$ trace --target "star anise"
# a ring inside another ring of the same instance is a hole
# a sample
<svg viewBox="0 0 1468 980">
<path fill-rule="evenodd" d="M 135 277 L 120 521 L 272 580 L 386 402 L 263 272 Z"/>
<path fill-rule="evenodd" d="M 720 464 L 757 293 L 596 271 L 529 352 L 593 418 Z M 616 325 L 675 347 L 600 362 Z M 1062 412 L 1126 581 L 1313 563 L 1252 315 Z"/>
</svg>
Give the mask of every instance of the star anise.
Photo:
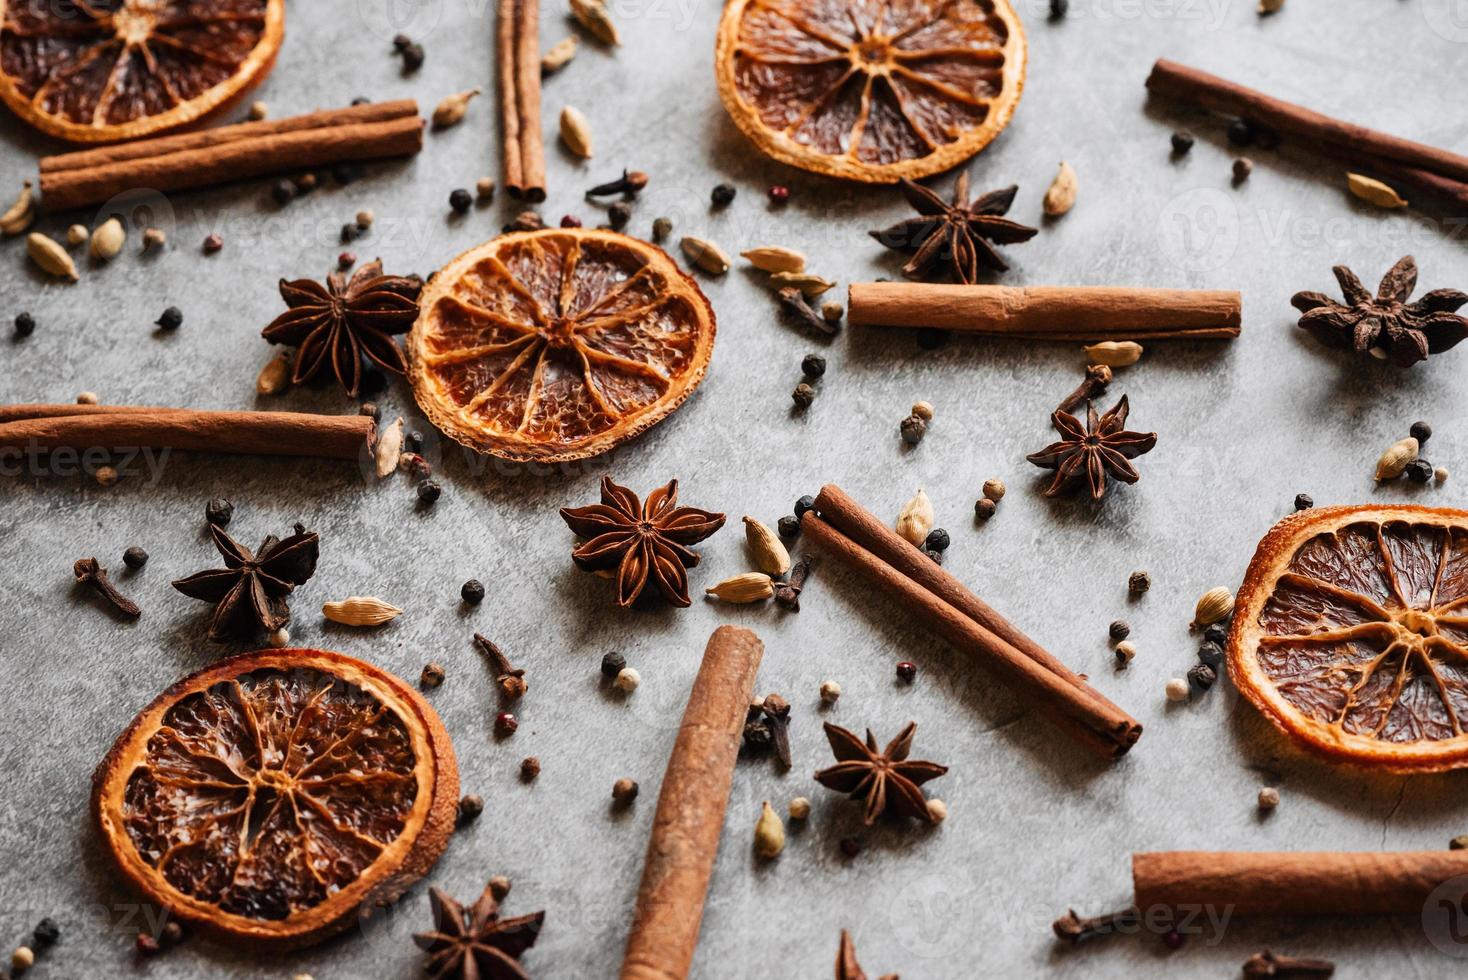
<svg viewBox="0 0 1468 980">
<path fill-rule="evenodd" d="M 289 308 L 261 332 L 270 343 L 297 346 L 292 382 L 302 384 L 330 366 L 349 397 L 356 397 L 361 385 L 363 356 L 387 371 L 402 374 L 407 371 L 404 355 L 392 336 L 407 333 L 416 318 L 422 282 L 416 278 L 383 275 L 379 259 L 361 265 L 348 280 L 342 271 L 328 274 L 325 286 L 311 279 L 281 280 L 278 288 Z"/>
<path fill-rule="evenodd" d="M 1157 434 L 1126 431 L 1125 425 L 1129 409 L 1128 398 L 1124 394 L 1113 408 L 1098 418 L 1094 403 L 1086 400 L 1086 425 L 1069 412 L 1058 409 L 1051 416 L 1051 423 L 1063 439 L 1027 456 L 1028 461 L 1039 467 L 1056 470 L 1056 476 L 1045 492 L 1046 496 L 1056 497 L 1073 481 L 1085 477 L 1093 500 L 1100 500 L 1104 495 L 1110 477 L 1132 485 L 1139 480 L 1139 474 L 1129 461 L 1155 448 Z"/>
<path fill-rule="evenodd" d="M 889 810 L 903 816 L 934 822 L 920 785 L 947 772 L 947 767 L 927 761 L 911 761 L 907 759 L 916 725 L 910 722 L 881 752 L 872 733 L 868 728 L 865 743 L 849 730 L 827 723 L 823 727 L 838 764 L 815 773 L 814 778 L 825 787 L 866 801 L 864 823 L 870 827 L 882 813 Z"/>
<path fill-rule="evenodd" d="M 900 182 L 902 193 L 920 215 L 869 234 L 887 248 L 915 252 L 901 270 L 906 278 L 925 281 L 945 265 L 954 279 L 966 284 L 976 283 L 981 267 L 1003 272 L 1009 267 L 991 243 L 1008 244 L 1026 241 L 1038 233 L 1036 229 L 1000 216 L 1008 212 L 1017 191 L 1017 185 L 985 193 L 972 203 L 968 201 L 969 175 L 964 170 L 955 181 L 952 204 L 945 203 L 935 191 L 904 178 Z"/>
<path fill-rule="evenodd" d="M 1418 272 L 1413 256 L 1405 256 L 1384 276 L 1374 299 L 1349 268 L 1339 264 L 1333 268 L 1347 304 L 1343 305 L 1319 292 L 1301 291 L 1290 302 L 1303 313 L 1297 324 L 1327 346 L 1353 349 L 1358 355 L 1368 355 L 1405 367 L 1454 347 L 1468 335 L 1468 319 L 1455 312 L 1468 301 L 1468 294 L 1452 289 L 1433 290 L 1411 304 L 1406 301 L 1416 287 Z"/>
<path fill-rule="evenodd" d="M 854 947 L 848 931 L 843 929 L 841 933 L 841 939 L 835 966 L 835 980 L 867 980 L 866 975 L 857 961 L 855 956 Z M 901 980 L 897 974 L 885 974 L 878 980 Z"/>
<path fill-rule="evenodd" d="M 522 954 L 536 943 L 544 918 L 544 911 L 508 919 L 499 918 L 499 906 L 489 886 L 468 910 L 439 888 L 430 888 L 430 903 L 434 920 L 434 931 L 413 935 L 414 942 L 430 956 L 425 970 L 433 980 L 529 980 L 529 975 L 518 961 Z"/>
<path fill-rule="evenodd" d="M 651 581 L 670 604 L 682 607 L 690 606 L 686 569 L 696 566 L 700 557 L 687 547 L 705 539 L 724 525 L 725 515 L 689 507 L 677 507 L 677 479 L 651 492 L 643 504 L 635 493 L 605 477 L 601 484 L 601 504 L 559 511 L 573 532 L 586 540 L 572 551 L 573 561 L 584 571 L 616 570 L 618 604 L 624 608 L 632 605 Z"/>
<path fill-rule="evenodd" d="M 284 627 L 291 620 L 286 597 L 314 574 L 319 552 L 319 536 L 296 523 L 293 535 L 283 540 L 268 535 L 260 545 L 258 557 L 214 524 L 208 526 L 215 546 L 224 559 L 225 568 L 206 570 L 173 582 L 173 587 L 185 595 L 216 604 L 209 631 L 210 640 L 224 640 L 231 636 L 248 635 L 258 628 L 269 631 Z"/>
</svg>

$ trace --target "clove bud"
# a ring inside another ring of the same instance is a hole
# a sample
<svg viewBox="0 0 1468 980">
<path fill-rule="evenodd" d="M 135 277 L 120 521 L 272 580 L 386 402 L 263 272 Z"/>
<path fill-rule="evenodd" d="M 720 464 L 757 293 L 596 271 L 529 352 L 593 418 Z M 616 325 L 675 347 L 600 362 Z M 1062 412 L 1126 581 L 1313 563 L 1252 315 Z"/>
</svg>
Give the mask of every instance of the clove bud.
<svg viewBox="0 0 1468 980">
<path fill-rule="evenodd" d="M 497 672 L 496 683 L 507 700 L 516 700 L 528 691 L 528 684 L 523 678 L 524 670 L 513 667 L 498 646 L 481 634 L 475 633 L 473 639 L 480 652 L 494 663 Z"/>
<path fill-rule="evenodd" d="M 1267 950 L 1252 955 L 1243 965 L 1243 974 L 1247 977 L 1329 977 L 1333 975 L 1335 967 L 1331 961 L 1319 958 L 1295 957 L 1274 954 Z"/>
<path fill-rule="evenodd" d="M 137 619 L 141 614 L 140 608 L 131 600 L 120 593 L 110 581 L 105 570 L 94 556 L 77 560 L 74 564 L 74 572 L 77 582 L 91 587 L 115 610 L 121 615 L 130 619 Z"/>
<path fill-rule="evenodd" d="M 824 336 L 833 337 L 839 332 L 837 326 L 827 321 L 811 307 L 804 294 L 797 286 L 787 286 L 778 290 L 778 297 L 781 309 L 793 318 Z"/>
<path fill-rule="evenodd" d="M 608 195 L 623 194 L 634 196 L 646 186 L 649 179 L 646 173 L 639 171 L 629 171 L 624 169 L 621 177 L 595 186 L 587 191 L 585 196 L 589 198 Z"/>
<path fill-rule="evenodd" d="M 1075 944 L 1100 936 L 1138 926 L 1140 913 L 1136 907 L 1129 908 L 1095 917 L 1081 917 L 1072 909 L 1068 909 L 1066 914 L 1055 920 L 1052 926 L 1054 932 L 1058 939 Z"/>
<path fill-rule="evenodd" d="M 798 613 L 800 609 L 799 598 L 806 580 L 812 567 L 812 559 L 808 556 L 803 556 L 791 567 L 787 580 L 774 583 L 774 601 L 787 610 Z"/>
</svg>

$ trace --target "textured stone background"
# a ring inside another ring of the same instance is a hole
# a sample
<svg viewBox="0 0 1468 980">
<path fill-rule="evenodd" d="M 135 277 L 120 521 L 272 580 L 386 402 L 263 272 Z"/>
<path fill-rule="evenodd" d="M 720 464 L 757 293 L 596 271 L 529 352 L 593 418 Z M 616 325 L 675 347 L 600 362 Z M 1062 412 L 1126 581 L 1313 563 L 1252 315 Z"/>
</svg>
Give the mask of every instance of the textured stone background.
<svg viewBox="0 0 1468 980">
<path fill-rule="evenodd" d="M 1027 0 L 1030 76 L 1013 126 L 973 164 L 976 188 L 1020 183 L 1013 217 L 1038 223 L 1041 195 L 1061 158 L 1076 166 L 1082 191 L 1075 212 L 1009 252 L 1009 283 L 1110 283 L 1243 289 L 1246 325 L 1238 343 L 1156 346 L 1114 389 L 1132 395 L 1136 427 L 1160 432 L 1138 487 L 1117 489 L 1102 505 L 1049 501 L 1023 454 L 1049 441 L 1046 413 L 1080 376 L 1076 346 L 960 340 L 923 352 L 908 333 L 850 329 L 826 350 L 831 368 L 809 413 L 791 415 L 788 395 L 812 341 L 779 322 L 759 277 L 741 269 L 704 285 L 720 316 L 719 340 L 708 381 L 677 415 L 615 455 L 561 471 L 505 466 L 432 447 L 447 492 L 435 509 L 419 510 L 405 477 L 375 484 L 350 464 L 178 457 L 105 490 L 77 475 L 7 478 L 0 524 L 6 695 L 1 703 L 0 942 L 19 941 L 43 913 L 61 921 L 66 935 L 36 977 L 128 975 L 140 912 L 107 872 L 85 816 L 90 770 L 134 713 L 176 678 L 232 651 L 204 640 L 205 609 L 167 584 L 215 561 L 201 532 L 204 501 L 223 494 L 238 505 L 232 531 L 251 543 L 300 519 L 324 535 L 320 571 L 295 599 L 297 641 L 341 650 L 414 678 L 430 658 L 449 666 L 448 682 L 430 696 L 455 739 L 465 787 L 488 801 L 481 821 L 457 835 L 429 880 L 467 899 L 497 872 L 515 879 L 508 911 L 548 910 L 546 931 L 525 962 L 537 977 L 607 977 L 619 963 L 663 765 L 706 636 L 723 621 L 755 628 L 768 644 L 759 686 L 794 702 L 794 772 L 747 760 L 738 770 L 694 972 L 704 978 L 828 976 L 840 927 L 853 929 L 866 970 L 924 979 L 1003 975 L 1228 977 L 1259 946 L 1339 958 L 1343 976 L 1449 976 L 1460 965 L 1426 941 L 1419 921 L 1229 923 L 1171 954 L 1151 935 L 1074 951 L 1054 947 L 1048 922 L 1068 905 L 1095 912 L 1129 900 L 1129 852 L 1155 848 L 1439 848 L 1460 831 L 1463 777 L 1373 778 L 1301 758 L 1225 686 L 1186 707 L 1165 704 L 1162 684 L 1192 663 L 1191 603 L 1207 586 L 1238 583 L 1257 539 L 1303 490 L 1322 503 L 1462 500 L 1463 350 L 1408 372 L 1350 366 L 1297 332 L 1287 298 L 1299 288 L 1333 289 L 1330 265 L 1346 261 L 1372 284 L 1402 253 L 1419 257 L 1425 288 L 1468 283 L 1462 224 L 1373 210 L 1346 197 L 1338 170 L 1287 151 L 1257 151 L 1254 178 L 1234 189 L 1222 124 L 1146 103 L 1142 81 L 1158 55 L 1190 62 L 1320 109 L 1464 153 L 1461 101 L 1468 18 L 1445 0 L 1298 0 L 1264 21 L 1245 0 L 1074 0 L 1069 21 L 1047 24 L 1040 0 Z M 422 274 L 493 234 L 514 210 L 509 201 L 451 218 L 448 191 L 500 170 L 492 94 L 412 161 L 371 167 L 365 180 L 276 209 L 263 182 L 166 199 L 167 253 L 140 259 L 135 231 L 124 256 L 69 287 L 42 280 L 14 240 L 4 244 L 4 318 L 30 308 L 41 326 L 28 342 L 1 342 L 0 398 L 67 401 L 88 388 L 110 403 L 355 411 L 327 387 L 257 402 L 252 380 L 271 352 L 257 333 L 278 312 L 277 277 L 322 274 L 335 263 L 337 228 L 366 206 L 379 220 L 356 252 Z M 603 581 L 574 572 L 558 507 L 592 501 L 603 472 L 641 492 L 678 476 L 688 503 L 729 512 L 732 524 L 704 545 L 695 588 L 746 568 L 738 516 L 775 521 L 799 495 L 835 480 L 883 516 L 925 486 L 953 540 L 949 569 L 1145 722 L 1146 735 L 1124 762 L 1097 766 L 986 676 L 831 567 L 820 571 L 798 616 L 696 602 L 690 610 L 618 613 Z M 596 132 L 597 158 L 581 165 L 550 144 L 550 216 L 597 218 L 580 191 L 630 165 L 654 175 L 630 229 L 643 235 L 658 214 L 727 248 L 789 244 L 839 281 L 895 274 L 896 263 L 864 235 L 905 213 L 894 192 L 831 185 L 760 159 L 725 117 L 710 62 L 719 6 L 705 0 L 613 0 L 627 44 L 614 52 L 591 45 L 544 89 L 547 132 L 565 103 L 585 110 Z M 258 93 L 278 116 L 369 98 L 415 96 L 427 111 L 447 92 L 492 84 L 492 5 L 485 0 L 292 4 L 281 61 Z M 840 856 L 836 841 L 859 830 L 858 812 L 808 779 L 827 759 L 815 689 L 829 676 L 846 690 L 829 719 L 888 737 L 910 718 L 920 722 L 915 753 L 953 766 L 932 788 L 953 815 L 932 832 L 879 826 L 855 861 Z M 406 936 L 428 922 L 423 886 L 384 923 L 313 950 L 269 961 L 195 941 L 141 968 L 148 977 L 408 977 L 422 964 Z M 71 561 L 94 553 L 110 566 L 135 542 L 153 555 L 143 573 L 119 577 L 146 614 L 122 626 L 70 587 Z M 1437 426 L 1429 456 L 1459 472 L 1442 488 L 1371 485 L 1375 456 L 1420 416 Z M 493 635 L 530 674 L 519 734 L 496 741 L 492 681 L 469 644 L 475 629 Z M 760 802 L 810 795 L 816 810 L 775 864 L 756 863 L 749 842 Z M 396 601 L 407 614 L 376 632 L 336 629 L 317 615 L 321 601 L 364 592 Z M 4 186 L 14 187 L 54 145 L 1 118 Z M 624 650 L 645 681 L 627 701 L 601 689 L 596 665 L 608 649 Z M 1129 672 L 1113 672 L 1105 625 L 1127 617 L 1141 652 Z M 897 424 L 918 397 L 938 407 L 927 442 L 906 451 Z M 997 474 L 1011 487 L 995 520 L 976 527 L 970 509 L 982 480 Z M 398 29 L 423 39 L 428 64 L 403 78 L 388 43 Z M 621 775 L 640 780 L 643 796 L 629 814 L 610 812 L 610 784 Z M 472 575 L 487 581 L 491 597 L 472 613 L 459 609 L 458 584 Z M 1190 158 L 1170 160 L 1167 134 L 1182 123 L 1200 136 Z M 1154 590 L 1129 605 L 1124 582 L 1134 567 L 1152 571 Z M 711 215 L 707 192 L 720 179 L 739 186 L 734 206 Z M 544 45 L 571 31 L 558 0 L 546 4 Z M 1262 820 L 1253 799 L 1260 783 L 1278 784 L 1284 803 Z M 150 324 L 171 303 L 185 311 L 184 328 L 165 337 Z M 774 181 L 793 187 L 789 207 L 770 211 L 762 191 Z M 521 786 L 515 768 L 530 753 L 544 760 L 539 782 Z M 398 382 L 381 399 L 390 418 L 414 406 Z M 892 664 L 909 657 L 922 667 L 914 687 L 897 685 Z M 228 244 L 206 259 L 197 247 L 215 229 Z M 76 215 L 46 218 L 41 229 L 59 234 Z"/>
</svg>

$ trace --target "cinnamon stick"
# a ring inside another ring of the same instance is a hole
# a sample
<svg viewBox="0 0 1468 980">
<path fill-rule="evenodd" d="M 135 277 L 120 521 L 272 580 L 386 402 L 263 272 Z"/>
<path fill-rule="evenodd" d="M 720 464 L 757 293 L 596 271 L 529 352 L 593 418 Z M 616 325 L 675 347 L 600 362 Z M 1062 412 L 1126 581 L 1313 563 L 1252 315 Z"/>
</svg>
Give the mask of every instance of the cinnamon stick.
<svg viewBox="0 0 1468 980">
<path fill-rule="evenodd" d="M 415 154 L 423 147 L 423 122 L 412 99 L 317 112 L 285 119 L 254 122 L 47 157 L 40 160 L 40 184 L 44 205 L 54 212 L 103 202 L 124 191 L 143 188 L 166 193 L 318 166 Z"/>
<path fill-rule="evenodd" d="M 987 666 L 1083 746 L 1106 758 L 1117 758 L 1126 753 L 1141 735 L 1141 725 L 949 576 L 901 538 L 899 548 L 874 531 L 882 525 L 833 486 L 827 486 L 817 501 L 816 510 L 805 513 L 801 528 L 816 545 L 828 551 L 902 606 L 912 611 L 930 631 Z M 935 567 L 925 570 L 907 551 Z M 864 547 L 862 541 L 872 541 L 876 551 Z M 844 533 L 842 528 L 857 528 L 852 534 Z"/>
<path fill-rule="evenodd" d="M 1014 287 L 991 285 L 955 285 L 900 282 L 851 283 L 848 298 L 848 320 L 858 326 L 927 327 L 993 336 L 1051 340 L 1097 340 L 1230 339 L 1238 336 L 1241 328 L 1241 299 L 1238 291 L 1168 289 L 1101 286 L 1056 286 Z"/>
<path fill-rule="evenodd" d="M 1347 151 L 1395 162 L 1459 181 L 1468 181 L 1468 157 L 1345 122 L 1181 64 L 1160 58 L 1155 64 L 1145 84 L 1150 92 L 1241 118 L 1295 138 L 1330 157 Z"/>
<path fill-rule="evenodd" d="M 621 980 L 680 980 L 688 975 L 696 946 L 707 889 L 713 869 L 746 714 L 764 647 L 753 631 L 725 625 L 711 635 L 689 698 L 662 784 L 635 909 L 634 920 L 620 974 Z"/>
<path fill-rule="evenodd" d="M 320 415 L 282 412 L 214 411 L 179 409 L 125 409 L 84 406 L 54 406 L 63 410 L 95 408 L 94 412 L 47 415 L 23 415 L 48 406 L 14 406 L 2 412 L 15 420 L 0 422 L 0 450 L 47 451 L 68 447 L 75 450 L 157 448 L 220 453 L 318 457 L 356 460 L 372 446 L 376 428 L 371 417 L 356 415 Z"/>
<path fill-rule="evenodd" d="M 1210 907 L 1244 916 L 1292 915 L 1424 915 L 1427 900 L 1436 887 L 1452 878 L 1468 874 L 1468 852 L 1443 850 L 1422 852 L 1204 852 L 1192 851 L 1137 853 L 1132 856 L 1135 902 L 1145 915 L 1149 908 L 1194 909 Z"/>
<path fill-rule="evenodd" d="M 546 199 L 545 166 L 540 104 L 541 86 L 539 39 L 539 0 L 501 0 L 499 8 L 498 53 L 505 186 L 511 194 L 537 203 Z"/>
</svg>

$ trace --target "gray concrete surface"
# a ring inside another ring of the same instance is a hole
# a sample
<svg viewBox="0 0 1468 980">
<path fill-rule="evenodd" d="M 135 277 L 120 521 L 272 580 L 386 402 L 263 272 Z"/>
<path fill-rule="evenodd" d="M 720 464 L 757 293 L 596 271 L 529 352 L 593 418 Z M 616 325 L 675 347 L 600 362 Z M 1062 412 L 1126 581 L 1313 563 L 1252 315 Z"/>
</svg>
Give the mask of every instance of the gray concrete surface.
<svg viewBox="0 0 1468 980">
<path fill-rule="evenodd" d="M 454 737 L 465 786 L 488 801 L 483 818 L 456 837 L 428 881 L 470 899 L 493 873 L 514 878 L 509 912 L 547 909 L 547 929 L 524 961 L 536 977 L 608 977 L 619 963 L 661 773 L 705 637 L 724 621 L 754 627 L 768 644 L 759 686 L 793 701 L 794 772 L 751 761 L 739 765 L 694 971 L 699 978 L 828 977 L 841 927 L 853 929 L 865 969 L 915 980 L 977 976 L 1228 977 L 1260 946 L 1337 958 L 1341 977 L 1456 976 L 1468 946 L 1434 947 L 1418 920 L 1230 923 L 1170 953 L 1154 935 L 1057 950 L 1048 923 L 1069 905 L 1095 912 L 1129 901 L 1129 853 L 1137 849 L 1440 848 L 1462 831 L 1463 776 L 1379 779 L 1302 758 L 1224 685 L 1189 706 L 1168 706 L 1162 685 L 1192 663 L 1191 603 L 1208 586 L 1237 583 L 1259 537 L 1302 490 L 1323 504 L 1374 500 L 1461 504 L 1466 349 L 1408 371 L 1354 367 L 1293 328 L 1292 292 L 1333 288 L 1330 265 L 1346 261 L 1372 284 L 1404 252 L 1419 257 L 1424 289 L 1468 284 L 1462 223 L 1373 210 L 1348 198 L 1336 169 L 1288 152 L 1257 151 L 1253 179 L 1234 189 L 1221 124 L 1146 103 L 1142 82 L 1156 56 L 1184 60 L 1326 111 L 1462 152 L 1468 151 L 1461 101 L 1468 26 L 1447 1 L 1298 0 L 1266 20 L 1245 0 L 1075 0 L 1065 23 L 1047 23 L 1040 0 L 1026 0 L 1030 74 L 1013 126 L 972 165 L 976 188 L 1020 183 L 1013 217 L 1038 223 L 1042 192 L 1062 158 L 1080 174 L 1079 205 L 1029 243 L 1009 248 L 1009 283 L 1093 283 L 1242 288 L 1246 320 L 1238 343 L 1157 346 L 1121 379 L 1137 427 L 1160 433 L 1138 487 L 1117 489 L 1102 505 L 1048 501 L 1024 454 L 1048 442 L 1047 411 L 1075 384 L 1082 359 L 1076 346 L 963 340 L 923 352 L 908 333 L 851 329 L 825 349 L 831 367 L 810 412 L 792 417 L 788 396 L 812 342 L 779 321 L 760 281 L 741 269 L 703 285 L 719 313 L 719 338 L 707 383 L 677 415 L 612 456 L 554 472 L 476 460 L 435 444 L 445 499 L 423 512 L 405 479 L 371 483 L 353 465 L 176 456 L 107 490 L 73 474 L 6 478 L 0 515 L 4 696 L 0 701 L 0 943 L 18 942 L 42 914 L 57 917 L 65 937 L 33 977 L 398 977 L 422 969 L 407 935 L 429 923 L 424 886 L 380 925 L 315 949 L 266 960 L 199 941 L 137 966 L 130 945 L 144 913 L 107 872 L 85 815 L 90 770 L 134 713 L 176 678 L 240 647 L 207 643 L 204 608 L 167 584 L 215 561 L 201 531 L 204 501 L 223 494 L 238 505 L 232 530 L 251 543 L 300 519 L 324 536 L 319 572 L 294 600 L 296 641 L 358 655 L 413 679 L 430 658 L 449 666 L 448 682 L 430 696 Z M 1 343 L 0 399 L 68 401 L 88 389 L 110 402 L 343 412 L 356 408 L 326 387 L 257 402 L 252 381 L 271 351 L 257 334 L 280 310 L 276 278 L 324 274 L 335 262 L 337 228 L 366 206 L 379 216 L 358 254 L 424 273 L 493 234 L 514 210 L 508 200 L 452 219 L 447 193 L 500 168 L 491 94 L 455 129 L 430 136 L 421 156 L 278 210 L 262 182 L 166 199 L 167 253 L 123 256 L 71 286 L 42 281 L 15 240 L 3 244 L 3 315 L 30 309 L 40 324 L 31 340 Z M 953 538 L 948 568 L 1143 721 L 1147 731 L 1129 759 L 1097 766 L 988 677 L 831 567 L 819 571 L 798 617 L 770 608 L 616 611 L 605 582 L 575 572 L 557 507 L 591 502 L 603 472 L 641 492 L 677 476 L 688 503 L 729 512 L 732 525 L 704 544 L 695 589 L 746 568 L 738 516 L 775 521 L 799 495 L 835 480 L 882 515 L 924 486 Z M 765 243 L 803 248 L 816 270 L 845 282 L 895 273 L 897 263 L 864 234 L 906 213 L 894 192 L 829 184 L 761 159 L 724 116 L 710 65 L 719 5 L 691 0 L 613 0 L 627 44 L 612 52 L 590 44 L 544 91 L 546 132 L 565 103 L 587 112 L 598 156 L 582 165 L 551 144 L 549 217 L 597 218 L 580 191 L 630 165 L 654 175 L 631 226 L 641 234 L 660 213 L 732 251 Z M 482 0 L 292 4 L 281 61 L 257 93 L 278 116 L 368 98 L 416 96 L 427 111 L 447 92 L 492 84 L 492 5 Z M 821 718 L 888 737 L 910 718 L 919 722 L 915 753 L 953 767 L 930 787 L 953 815 L 932 832 L 877 827 L 853 861 L 836 844 L 859 829 L 858 812 L 808 778 L 827 761 Z M 115 568 L 131 543 L 152 553 L 145 571 L 118 577 L 146 614 L 122 626 L 71 588 L 71 561 L 93 553 Z M 1455 472 L 1443 488 L 1372 487 L 1373 460 L 1418 417 L 1436 425 L 1429 456 Z M 494 739 L 492 683 L 468 642 L 475 629 L 493 635 L 530 674 L 518 735 Z M 800 795 L 816 807 L 777 863 L 758 864 L 749 848 L 760 801 Z M 365 592 L 398 602 L 406 615 L 377 632 L 340 630 L 319 618 L 321 601 Z M 11 188 L 55 145 L 0 117 L 0 171 Z M 626 702 L 599 689 L 598 661 L 621 649 L 645 680 Z M 897 423 L 919 397 L 938 408 L 927 442 L 906 451 Z M 1140 652 L 1130 671 L 1113 672 L 1105 627 L 1127 617 Z M 423 39 L 428 64 L 403 78 L 388 43 L 398 29 Z M 990 475 L 1011 488 L 994 521 L 976 527 L 971 503 Z M 610 812 L 610 784 L 621 775 L 640 780 L 643 796 L 628 814 Z M 475 612 L 460 611 L 457 588 L 470 575 L 486 581 L 491 597 Z M 1181 124 L 1200 136 L 1190 158 L 1170 160 L 1167 134 Z M 708 189 L 726 179 L 740 188 L 732 208 L 709 214 Z M 1129 604 L 1124 582 L 1135 567 L 1151 570 L 1154 590 Z M 830 676 L 846 691 L 835 710 L 819 712 L 816 686 Z M 1280 787 L 1280 810 L 1261 819 L 1253 799 L 1263 782 Z M 551 1 L 541 37 L 547 46 L 573 29 Z M 162 336 L 150 324 L 168 304 L 185 311 L 183 329 Z M 516 781 L 518 760 L 535 753 L 545 770 L 533 787 Z M 414 407 L 398 381 L 380 399 L 390 417 Z M 769 211 L 762 191 L 774 181 L 792 186 L 790 206 Z M 896 684 L 892 664 L 909 657 L 921 665 L 915 686 Z M 227 245 L 206 259 L 198 243 L 217 229 Z M 47 217 L 40 228 L 59 234 L 78 215 Z"/>
</svg>

